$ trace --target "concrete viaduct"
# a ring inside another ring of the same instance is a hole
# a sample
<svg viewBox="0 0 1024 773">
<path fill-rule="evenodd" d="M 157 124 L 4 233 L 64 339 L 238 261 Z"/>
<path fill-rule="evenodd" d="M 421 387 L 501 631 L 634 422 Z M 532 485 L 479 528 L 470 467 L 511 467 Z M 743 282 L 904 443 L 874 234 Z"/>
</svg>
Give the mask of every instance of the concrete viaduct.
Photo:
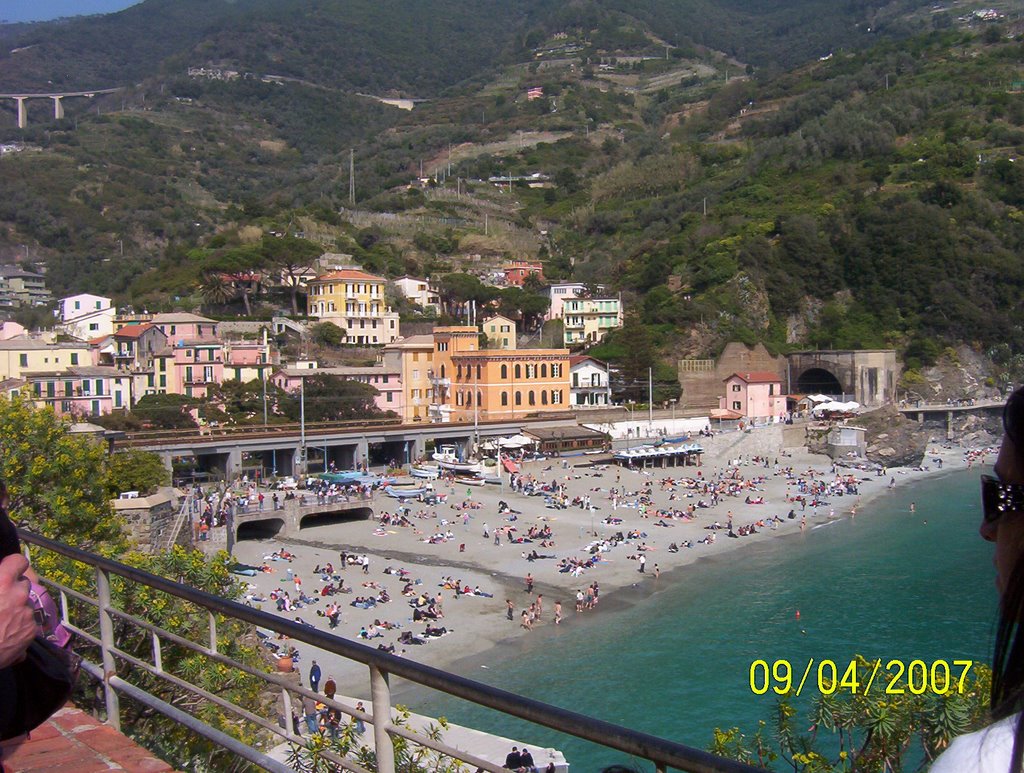
<svg viewBox="0 0 1024 773">
<path fill-rule="evenodd" d="M 93 98 L 98 94 L 114 93 L 121 88 L 109 88 L 107 89 L 96 89 L 87 91 L 40 93 L 18 93 L 0 94 L 0 99 L 13 99 L 17 104 L 17 116 L 18 128 L 23 129 L 27 128 L 28 122 L 26 101 L 36 99 L 49 99 L 53 101 L 54 113 L 54 120 L 61 120 L 64 116 L 64 108 L 62 102 L 64 98 L 78 97 Z"/>
<path fill-rule="evenodd" d="M 197 431 L 186 433 L 140 433 L 117 441 L 114 447 L 134 447 L 158 453 L 170 469 L 175 457 L 193 457 L 199 470 L 229 479 L 248 469 L 276 470 L 279 476 L 295 475 L 310 467 L 311 460 L 321 470 L 332 465 L 338 470 L 355 469 L 363 465 L 381 465 L 392 459 L 406 465 L 424 456 L 428 439 L 437 445 L 451 444 L 462 450 L 469 448 L 477 436 L 481 439 L 514 435 L 525 426 L 576 426 L 575 416 L 564 418 L 532 420 L 514 419 L 480 422 L 476 428 L 473 423 L 401 424 L 375 426 L 306 427 L 304 448 L 301 430 L 295 424 L 280 428 L 258 426 L 242 432 L 233 429 L 221 434 L 201 434 Z"/>
</svg>

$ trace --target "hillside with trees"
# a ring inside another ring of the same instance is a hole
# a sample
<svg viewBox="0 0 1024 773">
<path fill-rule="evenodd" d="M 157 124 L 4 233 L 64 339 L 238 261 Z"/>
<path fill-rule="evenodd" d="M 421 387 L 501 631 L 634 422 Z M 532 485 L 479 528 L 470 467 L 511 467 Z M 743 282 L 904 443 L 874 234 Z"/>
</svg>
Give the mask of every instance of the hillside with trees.
<svg viewBox="0 0 1024 773">
<path fill-rule="evenodd" d="M 600 283 L 622 294 L 633 323 L 593 352 L 638 372 L 657 365 L 666 384 L 677 357 L 714 355 L 727 340 L 764 341 L 775 351 L 795 347 L 898 347 L 912 365 L 928 365 L 951 343 L 967 342 L 1008 368 L 1019 368 L 1024 347 L 1020 324 L 1023 181 L 1016 159 L 1024 143 L 1019 12 L 1007 8 L 997 21 L 929 12 L 917 3 L 852 3 L 829 15 L 816 0 L 786 3 L 576 3 L 555 8 L 539 0 L 467 19 L 457 0 L 417 4 L 417 10 L 368 4 L 250 2 L 201 6 L 150 0 L 118 15 L 28 27 L 27 50 L 5 54 L 4 89 L 47 77 L 62 87 L 83 82 L 58 76 L 58 42 L 82 53 L 74 78 L 138 78 L 120 93 L 79 104 L 67 100 L 68 118 L 55 122 L 31 107 L 29 128 L 0 127 L 0 139 L 21 145 L 0 161 L 0 259 L 44 267 L 55 294 L 90 290 L 151 311 L 183 307 L 223 316 L 265 317 L 281 307 L 302 313 L 302 300 L 239 277 L 279 271 L 321 252 L 341 253 L 374 273 L 432 275 L 441 281 L 449 314 L 467 300 L 491 303 L 533 328 L 541 312 L 536 288 L 517 295 L 467 283 L 509 258 L 540 258 L 548 278 Z M 113 65 L 106 34 L 128 35 L 134 45 L 151 33 L 124 25 L 172 25 L 174 33 L 140 53 L 128 46 Z M 356 92 L 432 97 L 405 112 Z M 458 45 L 432 45 L 431 34 L 459 18 Z M 236 68 L 260 77 L 186 75 L 188 67 Z M 288 34 L 274 32 L 290 12 Z"/>
</svg>

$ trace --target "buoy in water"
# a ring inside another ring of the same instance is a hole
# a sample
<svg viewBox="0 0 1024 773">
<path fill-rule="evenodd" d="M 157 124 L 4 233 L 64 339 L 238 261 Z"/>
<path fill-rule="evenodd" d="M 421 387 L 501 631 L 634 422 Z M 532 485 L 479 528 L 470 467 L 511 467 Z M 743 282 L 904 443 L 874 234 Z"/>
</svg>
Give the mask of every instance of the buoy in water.
<svg viewBox="0 0 1024 773">
<path fill-rule="evenodd" d="M 799 610 L 796 610 L 796 611 L 795 615 L 796 619 L 800 619 L 801 615 Z"/>
</svg>

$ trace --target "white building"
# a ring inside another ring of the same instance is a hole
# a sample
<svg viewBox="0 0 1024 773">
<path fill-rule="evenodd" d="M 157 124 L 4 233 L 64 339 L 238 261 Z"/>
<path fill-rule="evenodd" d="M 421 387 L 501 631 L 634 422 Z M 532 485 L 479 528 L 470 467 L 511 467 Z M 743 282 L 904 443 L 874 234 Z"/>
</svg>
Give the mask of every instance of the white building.
<svg viewBox="0 0 1024 773">
<path fill-rule="evenodd" d="M 563 305 L 566 300 L 573 299 L 586 292 L 587 286 L 581 283 L 563 283 L 561 284 L 553 284 L 549 288 L 550 305 L 547 312 L 546 320 L 562 319 L 562 309 Z"/>
<path fill-rule="evenodd" d="M 438 293 L 427 279 L 420 279 L 406 275 L 394 280 L 394 284 L 402 295 L 423 308 L 436 314 L 440 313 L 440 298 Z"/>
<path fill-rule="evenodd" d="M 583 355 L 570 357 L 570 399 L 572 408 L 581 407 L 606 406 L 610 404 L 611 396 L 611 391 L 609 379 L 609 369 L 607 364 L 590 356 Z"/>
<path fill-rule="evenodd" d="M 60 299 L 58 303 L 57 315 L 60 320 L 57 326 L 60 331 L 68 335 L 84 340 L 112 334 L 114 330 L 114 319 L 116 311 L 110 298 L 89 294 L 81 294 Z"/>
</svg>

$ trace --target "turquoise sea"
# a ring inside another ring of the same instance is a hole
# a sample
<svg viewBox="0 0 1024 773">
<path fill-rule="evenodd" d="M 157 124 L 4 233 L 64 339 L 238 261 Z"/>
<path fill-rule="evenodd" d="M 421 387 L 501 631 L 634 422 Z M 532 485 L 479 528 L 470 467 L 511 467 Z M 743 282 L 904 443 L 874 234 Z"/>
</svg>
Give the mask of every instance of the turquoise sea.
<svg viewBox="0 0 1024 773">
<path fill-rule="evenodd" d="M 857 653 L 873 659 L 989 659 L 995 628 L 996 596 L 990 546 L 977 536 L 980 513 L 977 470 L 938 475 L 882 494 L 855 517 L 811 526 L 806 532 L 753 545 L 682 568 L 657 593 L 625 591 L 606 598 L 597 611 L 576 616 L 569 601 L 567 624 L 538 630 L 501 654 L 489 653 L 460 671 L 464 676 L 699 748 L 709 745 L 714 727 L 738 726 L 753 733 L 759 719 L 770 719 L 772 697 L 752 695 L 749 682 L 751 661 L 788 659 L 801 674 L 808 658 L 846 663 Z M 421 703 L 412 694 L 409 701 L 417 711 L 564 751 L 573 771 L 590 773 L 610 764 L 632 762 L 621 755 L 451 699 L 434 697 Z"/>
</svg>

